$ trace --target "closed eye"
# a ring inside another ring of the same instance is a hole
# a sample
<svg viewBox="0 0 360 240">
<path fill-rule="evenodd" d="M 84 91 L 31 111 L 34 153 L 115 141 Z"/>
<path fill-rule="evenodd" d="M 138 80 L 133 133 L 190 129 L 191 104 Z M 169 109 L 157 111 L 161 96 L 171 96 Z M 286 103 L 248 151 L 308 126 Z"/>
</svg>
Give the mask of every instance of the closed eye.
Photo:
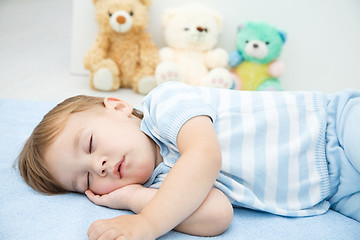
<svg viewBox="0 0 360 240">
<path fill-rule="evenodd" d="M 90 184 L 89 177 L 90 173 L 88 171 L 87 176 L 87 189 L 90 189 Z"/>
<path fill-rule="evenodd" d="M 92 152 L 93 144 L 93 133 L 90 138 L 89 145 L 89 154 L 93 153 Z"/>
</svg>

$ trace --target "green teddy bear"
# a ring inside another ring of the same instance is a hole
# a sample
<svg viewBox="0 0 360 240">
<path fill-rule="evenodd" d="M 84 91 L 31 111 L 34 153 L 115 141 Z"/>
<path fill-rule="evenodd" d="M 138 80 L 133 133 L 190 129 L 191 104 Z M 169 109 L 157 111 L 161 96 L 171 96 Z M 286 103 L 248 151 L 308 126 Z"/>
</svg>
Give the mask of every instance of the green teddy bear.
<svg viewBox="0 0 360 240">
<path fill-rule="evenodd" d="M 239 83 L 237 89 L 254 91 L 257 90 L 283 90 L 278 79 L 282 74 L 284 70 L 284 64 L 277 59 L 280 55 L 286 39 L 285 33 L 278 30 L 276 28 L 265 23 L 254 22 L 250 22 L 240 27 L 236 37 L 236 44 L 237 50 L 232 51 L 229 55 L 229 65 L 233 68 L 232 71 L 239 79 Z"/>
</svg>

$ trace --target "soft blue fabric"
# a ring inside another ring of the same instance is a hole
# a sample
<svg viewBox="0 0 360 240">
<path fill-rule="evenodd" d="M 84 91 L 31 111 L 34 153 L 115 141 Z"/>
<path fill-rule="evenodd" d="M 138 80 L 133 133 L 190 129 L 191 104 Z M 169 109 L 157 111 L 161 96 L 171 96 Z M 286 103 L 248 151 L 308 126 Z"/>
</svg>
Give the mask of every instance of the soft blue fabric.
<svg viewBox="0 0 360 240">
<path fill-rule="evenodd" d="M 78 194 L 68 194 L 56 196 L 45 196 L 37 193 L 25 184 L 19 175 L 18 171 L 13 168 L 14 162 L 24 142 L 31 132 L 34 126 L 40 121 L 42 116 L 56 104 L 50 103 L 0 99 L 0 239 L 61 239 L 76 240 L 87 239 L 86 231 L 93 221 L 103 218 L 111 218 L 123 214 L 131 214 L 130 212 L 111 209 L 94 205 L 85 196 Z M 360 223 L 353 220 L 331 210 L 327 213 L 318 217 L 296 218 L 287 218 L 266 213 L 243 209 L 235 209 L 234 219 L 229 229 L 223 234 L 213 239 L 265 239 L 269 240 L 276 239 L 320 239 L 355 240 L 360 239 Z M 203 239 L 172 231 L 159 239 Z"/>
<path fill-rule="evenodd" d="M 359 146 L 360 126 L 359 122 L 360 116 L 360 93 L 348 90 L 342 94 L 337 94 L 333 95 L 329 105 L 328 127 L 327 142 L 329 143 L 327 149 L 328 155 L 330 179 L 335 193 L 329 200 L 333 209 L 360 222 L 360 151 Z"/>
</svg>

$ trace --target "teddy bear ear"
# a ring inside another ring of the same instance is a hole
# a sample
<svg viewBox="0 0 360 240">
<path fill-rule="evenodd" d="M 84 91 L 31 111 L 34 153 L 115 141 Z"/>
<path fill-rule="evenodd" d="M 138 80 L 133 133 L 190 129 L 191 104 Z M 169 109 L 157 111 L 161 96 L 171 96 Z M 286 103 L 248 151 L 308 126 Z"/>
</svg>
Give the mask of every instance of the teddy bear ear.
<svg viewBox="0 0 360 240">
<path fill-rule="evenodd" d="M 223 18 L 218 12 L 211 10 L 210 11 L 211 13 L 215 19 L 219 27 L 219 29 L 222 29 L 222 26 Z"/>
<path fill-rule="evenodd" d="M 140 0 L 140 2 L 144 5 L 148 7 L 151 5 L 152 1 L 153 0 Z"/>
<path fill-rule="evenodd" d="M 176 15 L 179 10 L 174 8 L 169 8 L 164 10 L 163 19 L 163 24 L 166 26 L 172 18 Z"/>
<path fill-rule="evenodd" d="M 279 34 L 283 42 L 284 43 L 285 43 L 287 38 L 287 34 L 286 33 L 282 31 L 278 31 Z"/>
<path fill-rule="evenodd" d="M 237 26 L 237 32 L 238 32 L 245 28 L 246 26 L 247 25 L 243 23 Z"/>
</svg>

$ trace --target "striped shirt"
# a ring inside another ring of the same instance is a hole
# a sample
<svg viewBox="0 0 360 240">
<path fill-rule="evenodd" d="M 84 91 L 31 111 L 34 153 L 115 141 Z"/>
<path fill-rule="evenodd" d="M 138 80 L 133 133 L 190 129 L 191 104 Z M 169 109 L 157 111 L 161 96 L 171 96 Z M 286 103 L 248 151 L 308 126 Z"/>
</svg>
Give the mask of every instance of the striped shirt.
<svg viewBox="0 0 360 240">
<path fill-rule="evenodd" d="M 305 92 L 252 92 L 189 86 L 178 82 L 168 82 L 154 89 L 143 101 L 144 118 L 141 124 L 141 130 L 153 139 L 159 145 L 163 161 L 154 171 L 153 175 L 144 186 L 159 188 L 167 173 L 179 158 L 177 143 L 177 134 L 184 123 L 195 116 L 205 115 L 210 117 L 218 137 L 222 153 L 222 167 L 214 186 L 222 191 L 228 198 L 234 206 L 249 208 L 286 216 L 310 216 L 324 213 L 329 209 L 329 203 L 324 199 L 329 195 L 330 187 L 325 151 L 326 111 L 328 100 L 327 95 L 323 93 Z"/>
</svg>

